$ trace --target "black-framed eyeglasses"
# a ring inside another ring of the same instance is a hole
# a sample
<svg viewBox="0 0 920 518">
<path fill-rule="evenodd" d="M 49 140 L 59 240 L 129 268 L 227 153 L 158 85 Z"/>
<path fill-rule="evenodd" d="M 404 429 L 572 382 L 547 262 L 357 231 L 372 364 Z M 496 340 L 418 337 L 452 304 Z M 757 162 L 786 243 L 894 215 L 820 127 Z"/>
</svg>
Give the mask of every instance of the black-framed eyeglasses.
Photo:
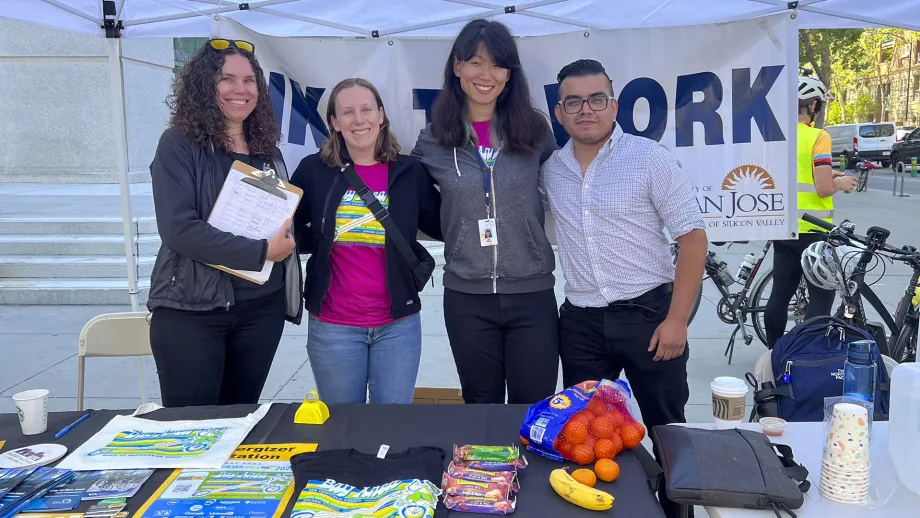
<svg viewBox="0 0 920 518">
<path fill-rule="evenodd" d="M 254 53 L 254 46 L 251 42 L 240 40 L 234 40 L 215 38 L 208 41 L 209 45 L 216 50 L 224 50 L 228 48 L 232 45 L 242 50 L 250 53 Z"/>
<path fill-rule="evenodd" d="M 610 100 L 615 98 L 611 96 L 600 95 L 596 95 L 588 98 L 589 99 L 573 98 L 568 98 L 558 102 L 563 106 L 565 112 L 569 114 L 575 114 L 581 111 L 585 102 L 594 111 L 601 111 L 607 108 Z"/>
</svg>

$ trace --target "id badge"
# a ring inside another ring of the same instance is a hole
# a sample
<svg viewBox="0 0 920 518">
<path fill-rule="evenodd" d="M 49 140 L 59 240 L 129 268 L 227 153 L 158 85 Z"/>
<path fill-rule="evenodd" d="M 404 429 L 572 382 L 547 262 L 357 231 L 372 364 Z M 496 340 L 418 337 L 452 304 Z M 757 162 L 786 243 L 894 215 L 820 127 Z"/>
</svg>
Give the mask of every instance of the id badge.
<svg viewBox="0 0 920 518">
<path fill-rule="evenodd" d="M 494 218 L 489 218 L 487 219 L 482 219 L 478 221 L 481 246 L 485 247 L 498 245 L 497 226 Z"/>
</svg>

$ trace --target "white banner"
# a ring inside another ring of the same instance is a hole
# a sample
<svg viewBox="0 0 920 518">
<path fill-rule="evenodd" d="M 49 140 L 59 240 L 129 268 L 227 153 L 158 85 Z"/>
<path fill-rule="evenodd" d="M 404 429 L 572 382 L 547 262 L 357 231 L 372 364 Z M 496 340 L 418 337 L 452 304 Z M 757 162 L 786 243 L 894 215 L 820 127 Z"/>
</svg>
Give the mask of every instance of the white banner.
<svg viewBox="0 0 920 518">
<path fill-rule="evenodd" d="M 561 146 L 569 138 L 556 122 L 550 105 L 556 102 L 556 75 L 563 66 L 579 58 L 595 58 L 606 66 L 620 104 L 618 121 L 625 131 L 656 139 L 672 151 L 689 174 L 711 241 L 790 239 L 797 231 L 796 177 L 796 85 L 798 73 L 798 36 L 795 21 L 783 14 L 753 20 L 714 25 L 582 32 L 518 39 L 521 57 L 535 104 L 554 120 L 554 131 Z M 452 39 L 306 39 L 273 37 L 257 34 L 225 18 L 213 26 L 215 36 L 252 41 L 268 79 L 276 112 L 281 120 L 282 150 L 292 171 L 303 157 L 314 152 L 327 134 L 324 121 L 328 94 L 337 82 L 348 77 L 364 77 L 378 88 L 404 153 L 410 153 L 441 84 Z"/>
</svg>

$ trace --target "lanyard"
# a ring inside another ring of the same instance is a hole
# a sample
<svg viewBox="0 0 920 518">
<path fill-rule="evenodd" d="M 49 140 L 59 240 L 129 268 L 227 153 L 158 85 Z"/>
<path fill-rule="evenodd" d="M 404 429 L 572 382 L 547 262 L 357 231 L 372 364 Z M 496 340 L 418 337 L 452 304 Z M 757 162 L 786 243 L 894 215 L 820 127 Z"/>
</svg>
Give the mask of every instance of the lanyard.
<svg viewBox="0 0 920 518">
<path fill-rule="evenodd" d="M 479 166 L 483 173 L 483 181 L 485 196 L 486 218 L 491 217 L 491 181 L 492 171 L 485 163 L 478 148 L 474 148 L 474 152 Z"/>
</svg>

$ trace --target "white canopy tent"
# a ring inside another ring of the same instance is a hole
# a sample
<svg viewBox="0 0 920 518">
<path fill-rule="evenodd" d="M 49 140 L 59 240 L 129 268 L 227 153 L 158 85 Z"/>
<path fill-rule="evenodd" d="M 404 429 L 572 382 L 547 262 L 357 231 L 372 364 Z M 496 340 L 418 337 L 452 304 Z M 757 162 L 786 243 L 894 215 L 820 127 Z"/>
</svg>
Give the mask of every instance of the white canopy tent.
<svg viewBox="0 0 920 518">
<path fill-rule="evenodd" d="M 229 0 L 4 0 L 0 6 L 0 17 L 107 38 L 109 47 L 114 125 L 116 130 L 117 162 L 121 187 L 127 269 L 132 307 L 137 310 L 137 272 L 133 250 L 133 234 L 129 190 L 121 38 L 209 37 L 215 19 L 226 17 L 256 32 L 271 36 L 297 37 L 382 38 L 452 38 L 467 20 L 479 17 L 490 17 L 508 25 L 516 36 L 524 37 L 590 30 L 696 25 L 739 21 L 788 11 L 798 22 L 800 28 L 851 28 L 898 27 L 920 31 L 920 0 L 803 0 L 795 2 L 772 0 L 527 0 L 518 5 L 482 0 L 257 0 L 249 2 Z"/>
</svg>

